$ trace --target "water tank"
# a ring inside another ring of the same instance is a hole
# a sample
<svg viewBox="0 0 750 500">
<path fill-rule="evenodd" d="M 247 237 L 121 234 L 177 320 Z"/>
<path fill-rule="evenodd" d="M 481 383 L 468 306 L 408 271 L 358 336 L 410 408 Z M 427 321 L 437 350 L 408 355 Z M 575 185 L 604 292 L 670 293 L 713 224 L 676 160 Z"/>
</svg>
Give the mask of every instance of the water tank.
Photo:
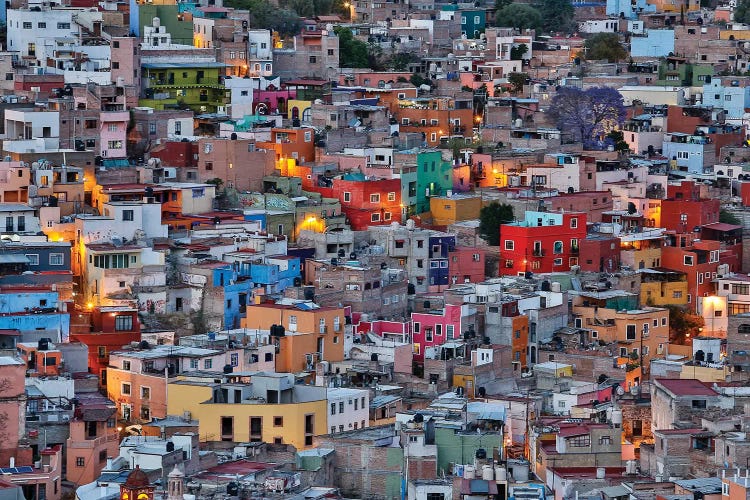
<svg viewBox="0 0 750 500">
<path fill-rule="evenodd" d="M 551 287 L 551 285 L 549 281 L 548 280 L 544 280 L 541 284 L 541 290 L 544 291 L 550 291 Z"/>
<path fill-rule="evenodd" d="M 481 460 L 482 460 L 486 459 L 487 455 L 486 450 L 482 448 L 480 448 L 476 450 L 475 454 L 475 458 Z"/>
<path fill-rule="evenodd" d="M 494 469 L 492 465 L 483 465 L 482 468 L 482 479 L 486 481 L 490 481 L 494 480 Z"/>
<path fill-rule="evenodd" d="M 306 286 L 308 287 L 304 287 L 304 299 L 307 300 L 312 301 L 314 300 L 315 292 L 315 287 L 313 286 Z"/>
<path fill-rule="evenodd" d="M 50 339 L 48 338 L 42 338 L 38 340 L 38 351 L 45 351 L 49 350 Z"/>
<path fill-rule="evenodd" d="M 408 219 L 405 224 L 407 229 L 410 230 L 414 230 L 415 228 L 415 224 L 414 220 L 410 219 Z"/>
<path fill-rule="evenodd" d="M 613 410 L 611 420 L 613 425 L 617 428 L 621 427 L 623 420 L 623 415 L 621 410 Z"/>
<path fill-rule="evenodd" d="M 233 369 L 233 368 L 231 364 L 225 364 L 223 368 L 223 372 L 224 374 L 228 374 L 232 373 Z"/>
<path fill-rule="evenodd" d="M 175 444 L 171 441 L 167 441 L 166 446 L 166 450 L 169 454 L 169 452 L 174 452 L 175 448 Z"/>
<path fill-rule="evenodd" d="M 634 460 L 628 460 L 626 463 L 626 474 L 631 475 L 633 475 L 637 473 L 637 468 L 636 461 Z"/>
<path fill-rule="evenodd" d="M 462 478 L 472 480 L 470 479 L 475 479 L 475 470 L 474 466 L 470 465 L 466 465 L 464 468 L 464 474 Z"/>
<path fill-rule="evenodd" d="M 561 284 L 558 282 L 553 282 L 550 284 L 550 288 L 552 292 L 555 292 L 560 293 L 561 291 Z"/>
<path fill-rule="evenodd" d="M 496 482 L 507 481 L 507 471 L 505 467 L 499 466 L 495 468 L 495 478 Z"/>
<path fill-rule="evenodd" d="M 606 475 L 606 469 L 603 467 L 598 467 L 596 470 L 596 478 L 599 479 L 604 479 Z"/>
<path fill-rule="evenodd" d="M 154 17 L 152 21 L 152 25 L 158 32 L 158 28 L 160 28 L 160 18 L 158 17 Z"/>
<path fill-rule="evenodd" d="M 424 422 L 424 418 L 423 414 L 417 412 L 413 418 L 413 421 L 416 423 L 422 423 Z"/>
</svg>

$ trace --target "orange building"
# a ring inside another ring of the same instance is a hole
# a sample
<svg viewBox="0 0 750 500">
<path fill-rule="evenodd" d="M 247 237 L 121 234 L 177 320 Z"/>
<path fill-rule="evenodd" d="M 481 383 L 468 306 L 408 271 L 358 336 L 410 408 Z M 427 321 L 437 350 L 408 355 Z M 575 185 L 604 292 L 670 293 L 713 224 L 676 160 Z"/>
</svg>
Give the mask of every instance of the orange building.
<svg viewBox="0 0 750 500">
<path fill-rule="evenodd" d="M 106 463 L 107 458 L 116 457 L 119 453 L 119 433 L 116 423 L 116 407 L 113 402 L 96 393 L 80 393 L 75 395 L 80 402 L 75 410 L 73 418 L 70 423 L 70 435 L 66 442 L 67 458 L 67 480 L 79 485 L 91 483 L 98 478 Z"/>
<path fill-rule="evenodd" d="M 59 375 L 62 359 L 62 352 L 58 350 L 49 342 L 41 339 L 38 343 L 17 343 L 17 348 L 20 358 L 26 363 L 28 370 L 34 370 L 36 376 L 55 376 Z"/>
<path fill-rule="evenodd" d="M 267 142 L 258 142 L 256 146 L 260 149 L 275 150 L 277 161 L 284 159 L 295 159 L 297 163 L 310 162 L 315 161 L 315 136 L 314 129 L 310 128 L 273 128 L 271 131 L 271 140 Z"/>
<path fill-rule="evenodd" d="M 313 369 L 315 363 L 322 361 L 342 361 L 344 357 L 344 331 L 346 322 L 345 309 L 336 307 L 322 307 L 310 309 L 308 303 L 289 305 L 265 303 L 247 307 L 247 317 L 241 319 L 241 328 L 268 330 L 274 325 L 282 325 L 285 330 L 285 336 L 278 337 L 279 351 L 276 357 L 276 371 L 282 373 L 294 373 Z"/>
<path fill-rule="evenodd" d="M 472 138 L 473 134 L 473 127 L 474 119 L 472 98 L 427 97 L 429 98 L 406 98 L 398 100 L 397 118 L 402 132 L 423 133 L 426 141 L 430 146 L 436 146 L 442 141 L 454 137 Z"/>
</svg>

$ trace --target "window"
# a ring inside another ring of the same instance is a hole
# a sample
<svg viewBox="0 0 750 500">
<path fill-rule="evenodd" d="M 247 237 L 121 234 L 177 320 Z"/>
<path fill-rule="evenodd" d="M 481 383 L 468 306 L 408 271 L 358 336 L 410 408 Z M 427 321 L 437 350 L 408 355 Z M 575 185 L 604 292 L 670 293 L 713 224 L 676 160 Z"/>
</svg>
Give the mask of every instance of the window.
<svg viewBox="0 0 750 500">
<path fill-rule="evenodd" d="M 635 340 L 636 338 L 636 325 L 632 324 L 628 324 L 627 326 L 626 324 L 626 340 Z"/>
<path fill-rule="evenodd" d="M 611 445 L 612 443 L 611 436 L 601 436 L 599 439 L 599 444 L 602 445 Z"/>
<path fill-rule="evenodd" d="M 394 192 L 389 192 L 387 196 L 387 200 L 391 202 L 392 202 L 396 200 L 396 193 Z"/>
<path fill-rule="evenodd" d="M 420 331 L 421 323 L 419 322 L 414 322 L 413 327 L 414 334 L 415 333 L 419 333 Z"/>
<path fill-rule="evenodd" d="M 40 22 L 36 25 L 38 25 L 38 29 L 46 29 L 46 22 Z"/>
<path fill-rule="evenodd" d="M 689 153 L 686 151 L 678 151 L 676 156 L 677 156 L 678 159 L 688 159 L 689 157 Z"/>
<path fill-rule="evenodd" d="M 60 253 L 51 253 L 49 256 L 49 265 L 54 266 L 60 266 L 64 265 L 64 254 Z"/>
<path fill-rule="evenodd" d="M 692 408 L 697 409 L 704 409 L 708 406 L 706 400 L 692 400 Z"/>
<path fill-rule="evenodd" d="M 124 395 L 131 395 L 131 385 L 128 383 L 122 383 L 121 386 L 121 394 Z"/>
<path fill-rule="evenodd" d="M 273 423 L 274 427 L 283 427 L 283 417 L 279 416 L 275 416 L 273 420 Z"/>
<path fill-rule="evenodd" d="M 57 29 L 61 30 L 70 29 L 71 26 L 70 23 L 58 22 L 57 25 Z"/>
<path fill-rule="evenodd" d="M 562 254 L 563 252 L 563 242 L 561 241 L 555 241 L 553 244 L 553 253 L 556 254 Z"/>
<path fill-rule="evenodd" d="M 113 141 L 108 141 L 108 149 L 122 149 L 123 147 L 123 142 L 120 140 L 115 140 Z"/>
<path fill-rule="evenodd" d="M 331 403 L 330 406 L 330 414 L 332 415 L 336 415 L 336 403 Z"/>
<path fill-rule="evenodd" d="M 643 427 L 642 424 L 642 420 L 633 420 L 632 423 L 632 434 L 635 438 L 636 437 L 642 436 Z"/>
<path fill-rule="evenodd" d="M 199 363 L 197 359 L 190 359 L 189 366 L 192 369 L 198 369 Z"/>
<path fill-rule="evenodd" d="M 104 346 L 98 346 L 98 350 L 97 348 L 99 358 L 105 358 L 106 356 L 106 347 Z"/>
<path fill-rule="evenodd" d="M 373 203 L 379 203 L 380 201 L 380 194 L 371 194 L 370 197 L 370 202 Z"/>
<path fill-rule="evenodd" d="M 130 361 L 124 360 L 122 364 L 122 369 L 128 371 L 131 369 L 131 365 Z"/>
<path fill-rule="evenodd" d="M 133 317 L 129 315 L 117 315 L 115 318 L 115 331 L 133 331 Z"/>
<path fill-rule="evenodd" d="M 84 467 L 85 465 L 85 458 L 83 457 L 76 457 L 76 467 Z"/>
<path fill-rule="evenodd" d="M 504 244 L 505 250 L 512 251 L 514 250 L 514 240 L 505 240 L 505 246 Z"/>
<path fill-rule="evenodd" d="M 590 442 L 590 435 L 583 435 L 581 436 L 576 436 L 569 439 L 569 445 L 572 447 L 589 447 L 591 443 Z"/>
<path fill-rule="evenodd" d="M 141 389 L 141 398 L 146 400 L 150 399 L 150 388 L 148 387 L 142 386 Z"/>
<path fill-rule="evenodd" d="M 342 194 L 344 194 L 343 198 L 344 202 L 351 202 L 351 193 L 349 192 L 345 192 Z"/>
<path fill-rule="evenodd" d="M 212 367 L 212 359 L 208 359 L 204 360 L 204 369 L 211 369 Z"/>
<path fill-rule="evenodd" d="M 31 266 L 38 266 L 39 264 L 39 254 L 25 254 L 26 258 L 28 259 L 30 267 Z"/>
<path fill-rule="evenodd" d="M 455 325 L 449 324 L 450 325 L 446 325 L 446 335 L 448 339 L 452 339 L 454 336 L 455 329 Z"/>
<path fill-rule="evenodd" d="M 309 63 L 311 64 L 315 64 L 317 60 L 316 56 L 310 56 L 309 59 Z"/>
<path fill-rule="evenodd" d="M 125 221 L 134 221 L 134 211 L 132 210 L 123 210 L 122 215 L 122 220 Z"/>
<path fill-rule="evenodd" d="M 23 22 L 22 26 L 24 30 L 25 29 L 32 29 L 33 27 L 33 26 L 32 22 Z"/>
<path fill-rule="evenodd" d="M 693 256 L 691 255 L 685 255 L 684 258 L 684 265 L 689 266 L 693 266 Z"/>
<path fill-rule="evenodd" d="M 380 214 L 378 213 L 374 213 L 372 214 L 371 215 L 371 222 L 379 222 L 380 220 Z"/>
</svg>

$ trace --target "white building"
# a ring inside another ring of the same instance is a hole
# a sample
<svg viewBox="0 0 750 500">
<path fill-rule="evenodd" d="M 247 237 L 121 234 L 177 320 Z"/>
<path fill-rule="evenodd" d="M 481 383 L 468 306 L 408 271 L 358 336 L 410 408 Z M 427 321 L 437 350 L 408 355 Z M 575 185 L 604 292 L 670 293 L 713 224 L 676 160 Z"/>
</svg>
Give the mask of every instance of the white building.
<svg viewBox="0 0 750 500">
<path fill-rule="evenodd" d="M 262 29 L 252 29 L 247 31 L 248 43 L 248 75 L 255 77 L 263 76 L 265 77 L 273 75 L 273 67 L 272 62 L 273 58 L 272 51 L 272 40 L 270 31 Z"/>
<path fill-rule="evenodd" d="M 369 426 L 369 391 L 364 389 L 342 388 L 329 388 L 327 391 L 328 409 L 328 429 L 331 434 L 343 432 L 363 428 Z"/>
<path fill-rule="evenodd" d="M 229 114 L 232 119 L 240 119 L 247 115 L 253 115 L 253 90 L 256 86 L 256 80 L 252 78 L 242 78 L 226 76 L 224 80 L 224 85 L 226 89 L 230 94 Z"/>
<path fill-rule="evenodd" d="M 6 151 L 27 152 L 28 148 L 41 152 L 59 149 L 59 111 L 36 111 L 32 109 L 8 109 L 5 113 L 5 139 L 2 144 Z"/>
</svg>

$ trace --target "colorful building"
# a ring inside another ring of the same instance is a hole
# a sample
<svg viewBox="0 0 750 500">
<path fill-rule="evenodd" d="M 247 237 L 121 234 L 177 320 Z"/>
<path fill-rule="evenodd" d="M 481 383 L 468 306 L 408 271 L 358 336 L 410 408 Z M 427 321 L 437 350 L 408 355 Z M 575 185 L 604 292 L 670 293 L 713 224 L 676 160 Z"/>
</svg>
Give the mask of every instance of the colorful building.
<svg viewBox="0 0 750 500">
<path fill-rule="evenodd" d="M 667 189 L 667 198 L 661 201 L 661 226 L 669 230 L 679 233 L 690 233 L 704 225 L 719 222 L 720 200 L 715 198 L 701 198 L 701 185 L 693 181 L 682 181 L 677 184 L 668 184 Z"/>
<path fill-rule="evenodd" d="M 697 297 L 712 295 L 713 291 L 713 285 L 712 280 L 716 278 L 720 261 L 720 241 L 695 241 L 689 246 L 671 246 L 662 248 L 662 267 L 685 274 L 687 281 L 687 303 L 690 308 L 697 311 L 699 304 Z"/>
<path fill-rule="evenodd" d="M 454 342 L 462 338 L 463 332 L 469 330 L 469 325 L 474 325 L 474 318 L 476 314 L 475 308 L 466 304 L 458 305 L 446 304 L 444 309 L 420 313 L 412 313 L 411 319 L 412 327 L 413 359 L 416 364 L 420 365 L 424 363 L 426 351 L 443 345 L 449 342 Z"/>
<path fill-rule="evenodd" d="M 586 238 L 586 214 L 579 212 L 544 212 L 526 211 L 524 221 L 505 224 L 500 227 L 500 275 L 521 275 L 527 272 L 544 273 L 568 271 L 579 263 L 579 243 Z"/>
<path fill-rule="evenodd" d="M 295 376 L 290 373 L 271 373 L 240 377 L 229 377 L 228 383 L 217 383 L 213 378 L 201 381 L 177 380 L 169 384 L 167 405 L 169 414 L 182 415 L 188 412 L 192 418 L 198 420 L 200 437 L 208 441 L 220 441 L 249 443 L 260 442 L 279 444 L 289 444 L 300 450 L 313 447 L 314 436 L 328 434 L 327 418 L 328 404 L 325 387 L 295 384 Z"/>
<path fill-rule="evenodd" d="M 145 106 L 160 110 L 177 106 L 186 106 L 197 113 L 215 113 L 226 110 L 227 99 L 222 78 L 226 69 L 226 64 L 214 62 L 155 62 L 142 64 L 143 81 L 141 98 L 139 102 L 139 106 Z"/>
<path fill-rule="evenodd" d="M 441 150 L 428 150 L 417 153 L 416 158 L 417 168 L 415 186 L 416 203 L 414 209 L 414 213 L 422 213 L 430 210 L 430 198 L 434 196 L 447 195 L 448 191 L 452 189 L 453 184 L 452 175 L 452 166 L 451 162 L 443 159 Z M 408 193 L 412 192 L 411 185 L 408 185 Z M 410 211 L 413 209 L 409 206 Z"/>
</svg>

